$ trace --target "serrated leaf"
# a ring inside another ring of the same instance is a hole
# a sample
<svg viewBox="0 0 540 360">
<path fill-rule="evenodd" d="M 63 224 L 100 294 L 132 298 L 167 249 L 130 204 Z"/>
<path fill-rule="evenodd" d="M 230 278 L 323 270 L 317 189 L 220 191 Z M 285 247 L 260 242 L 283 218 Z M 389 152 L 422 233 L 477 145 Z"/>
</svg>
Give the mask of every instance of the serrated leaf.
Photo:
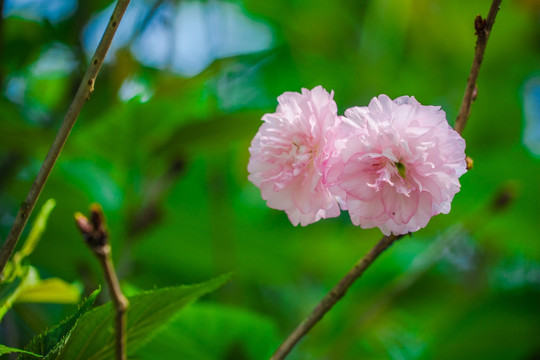
<svg viewBox="0 0 540 360">
<path fill-rule="evenodd" d="M 97 297 L 100 293 L 100 289 L 97 289 L 80 305 L 78 311 L 70 317 L 61 323 L 34 338 L 26 347 L 24 350 L 43 355 L 47 359 L 55 358 L 55 357 L 63 348 L 70 338 L 70 336 L 75 327 L 83 315 L 87 313 Z M 23 355 L 18 359 L 20 360 L 31 359 Z"/>
<path fill-rule="evenodd" d="M 0 355 L 2 355 L 12 353 L 21 353 L 34 357 L 42 357 L 41 355 L 35 354 L 24 350 L 13 348 L 8 347 L 3 345 L 0 345 Z"/>
<path fill-rule="evenodd" d="M 230 279 L 230 275 L 224 275 L 204 283 L 193 285 L 159 289 L 143 293 L 129 298 L 130 305 L 127 314 L 127 345 L 128 353 L 131 353 L 151 339 L 151 336 L 175 314 L 184 307 L 204 295 L 217 289 Z M 72 333 L 68 342 L 59 355 L 53 359 L 77 360 L 86 359 L 84 360 L 114 359 L 115 341 L 114 323 L 115 313 L 110 302 L 85 314 Z"/>
</svg>

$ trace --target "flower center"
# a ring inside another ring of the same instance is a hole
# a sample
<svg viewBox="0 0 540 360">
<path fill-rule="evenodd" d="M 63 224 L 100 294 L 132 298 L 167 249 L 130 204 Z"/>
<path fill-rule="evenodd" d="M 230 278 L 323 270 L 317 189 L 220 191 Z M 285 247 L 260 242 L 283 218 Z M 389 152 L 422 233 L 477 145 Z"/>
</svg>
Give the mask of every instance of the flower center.
<svg viewBox="0 0 540 360">
<path fill-rule="evenodd" d="M 308 138 L 302 137 L 294 137 L 291 142 L 288 152 L 286 156 L 286 162 L 288 165 L 291 172 L 292 176 L 298 176 L 302 172 L 312 163 L 314 158 L 316 154 L 316 150 L 311 143 Z"/>
<path fill-rule="evenodd" d="M 398 161 L 398 162 L 395 163 L 396 169 L 397 169 L 400 176 L 405 179 L 406 168 L 404 164 L 403 163 Z"/>
<path fill-rule="evenodd" d="M 307 163 L 313 157 L 315 148 L 313 148 L 307 139 L 294 139 L 292 142 L 292 146 L 289 153 L 292 157 L 296 163 Z"/>
</svg>

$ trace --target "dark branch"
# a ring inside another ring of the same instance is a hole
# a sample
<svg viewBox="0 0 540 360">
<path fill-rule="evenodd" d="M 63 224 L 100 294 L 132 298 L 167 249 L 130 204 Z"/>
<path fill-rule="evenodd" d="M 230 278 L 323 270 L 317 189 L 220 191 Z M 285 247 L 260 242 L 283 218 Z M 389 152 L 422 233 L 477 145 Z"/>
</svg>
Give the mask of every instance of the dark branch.
<svg viewBox="0 0 540 360">
<path fill-rule="evenodd" d="M 339 301 L 346 293 L 350 287 L 378 257 L 384 251 L 403 235 L 397 236 L 396 235 L 385 236 L 361 259 L 357 263 L 341 280 L 319 303 L 310 314 L 290 335 L 280 346 L 270 359 L 275 360 L 284 359 L 286 355 L 290 352 L 301 338 Z"/>
<path fill-rule="evenodd" d="M 474 57 L 464 96 L 454 128 L 458 133 L 462 133 L 469 117 L 472 103 L 476 98 L 478 89 L 477 91 L 476 83 L 484 55 L 487 43 L 489 37 L 498 11 L 502 0 L 493 0 L 487 19 L 483 19 L 479 14 L 475 19 L 474 23 L 475 33 L 477 38 Z"/>
</svg>

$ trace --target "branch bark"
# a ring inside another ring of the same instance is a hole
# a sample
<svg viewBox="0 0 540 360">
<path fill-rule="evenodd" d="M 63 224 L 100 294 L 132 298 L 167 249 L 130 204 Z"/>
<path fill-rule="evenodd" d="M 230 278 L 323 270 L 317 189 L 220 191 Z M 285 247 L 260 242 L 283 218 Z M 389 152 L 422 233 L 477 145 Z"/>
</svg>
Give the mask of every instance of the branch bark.
<svg viewBox="0 0 540 360">
<path fill-rule="evenodd" d="M 0 252 L 0 276 L 3 271 L 6 264 L 11 255 L 41 193 L 59 155 L 84 104 L 89 98 L 94 89 L 95 81 L 117 29 L 130 0 L 118 0 L 117 4 L 115 8 L 105 31 L 88 68 L 83 78 L 58 132 L 25 200 L 21 205 L 9 234 L 4 243 Z"/>
<path fill-rule="evenodd" d="M 111 246 L 108 244 L 100 249 L 92 249 L 98 259 L 103 270 L 114 305 L 116 314 L 115 320 L 116 346 L 116 360 L 127 360 L 126 341 L 127 309 L 129 304 L 127 299 L 122 293 L 112 260 L 111 251 Z"/>
<path fill-rule="evenodd" d="M 127 311 L 129 304 L 127 298 L 122 293 L 116 272 L 113 264 L 108 231 L 105 223 L 105 219 L 102 208 L 99 204 L 94 204 L 90 206 L 91 212 L 90 220 L 80 213 L 75 213 L 75 221 L 86 243 L 97 258 L 103 270 L 108 287 L 110 295 L 114 304 L 116 314 L 115 321 L 116 347 L 116 360 L 127 360 L 126 341 Z"/>
<path fill-rule="evenodd" d="M 292 350 L 298 341 L 336 304 L 346 293 L 350 287 L 379 256 L 383 252 L 397 240 L 404 235 L 392 235 L 385 236 L 361 259 L 357 263 L 325 297 L 318 304 L 310 314 L 289 336 L 279 347 L 272 356 L 270 360 L 277 360 L 284 359 L 288 353 Z"/>
<path fill-rule="evenodd" d="M 473 62 L 467 83 L 463 100 L 461 104 L 454 128 L 458 133 L 462 133 L 469 117 L 472 103 L 475 99 L 477 94 L 477 90 L 476 83 L 484 55 L 488 39 L 490 35 L 497 14 L 500 8 L 501 0 L 493 0 L 488 15 L 487 19 L 483 19 L 479 14 L 475 19 L 474 25 L 477 38 Z"/>
</svg>

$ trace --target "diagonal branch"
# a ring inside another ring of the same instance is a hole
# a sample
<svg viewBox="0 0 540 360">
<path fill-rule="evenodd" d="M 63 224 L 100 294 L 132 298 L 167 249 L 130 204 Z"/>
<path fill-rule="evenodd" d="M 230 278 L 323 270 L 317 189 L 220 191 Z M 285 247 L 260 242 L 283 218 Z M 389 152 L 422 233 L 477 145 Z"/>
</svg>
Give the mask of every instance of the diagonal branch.
<svg viewBox="0 0 540 360">
<path fill-rule="evenodd" d="M 114 10 L 106 29 L 87 70 L 84 76 L 60 128 L 25 200 L 21 205 L 9 234 L 0 251 L 0 276 L 16 245 L 51 172 L 58 157 L 84 104 L 94 90 L 95 81 L 123 15 L 130 1 L 131 0 L 118 0 L 117 4 Z"/>
<path fill-rule="evenodd" d="M 270 360 L 277 360 L 284 359 L 286 355 L 290 352 L 299 340 L 308 332 L 346 293 L 349 288 L 379 256 L 383 252 L 397 240 L 404 235 L 392 235 L 385 236 L 362 258 L 356 264 L 322 300 L 309 315 L 290 335 L 280 346 L 272 356 Z"/>
<path fill-rule="evenodd" d="M 493 0 L 487 19 L 483 19 L 479 14 L 475 19 L 474 25 L 477 38 L 474 57 L 464 96 L 458 115 L 454 128 L 458 133 L 462 133 L 469 117 L 472 103 L 476 97 L 476 83 L 486 48 L 487 42 L 502 0 Z"/>
</svg>

